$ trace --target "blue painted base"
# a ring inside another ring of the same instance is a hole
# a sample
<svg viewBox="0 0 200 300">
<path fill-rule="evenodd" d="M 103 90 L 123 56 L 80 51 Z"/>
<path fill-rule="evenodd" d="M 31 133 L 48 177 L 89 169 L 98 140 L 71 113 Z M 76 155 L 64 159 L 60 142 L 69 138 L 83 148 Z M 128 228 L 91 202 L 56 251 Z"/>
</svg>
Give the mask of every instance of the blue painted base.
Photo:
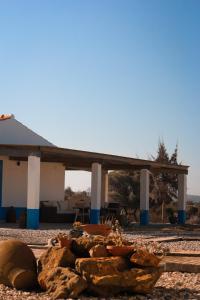
<svg viewBox="0 0 200 300">
<path fill-rule="evenodd" d="M 16 215 L 16 220 L 18 220 L 21 214 L 26 211 L 26 208 L 24 207 L 15 207 Z"/>
<path fill-rule="evenodd" d="M 100 210 L 98 209 L 91 209 L 90 212 L 90 224 L 99 224 L 100 222 Z"/>
<path fill-rule="evenodd" d="M 30 229 L 38 229 L 39 227 L 39 209 L 27 209 L 27 228 Z"/>
<path fill-rule="evenodd" d="M 4 221 L 6 220 L 6 216 L 7 212 L 10 207 L 0 207 L 0 220 L 4 220 Z M 16 220 L 18 220 L 22 212 L 26 211 L 26 208 L 24 207 L 14 207 L 16 214 Z"/>
<path fill-rule="evenodd" d="M 186 218 L 186 211 L 184 210 L 179 210 L 178 213 L 178 224 L 185 224 Z"/>
<path fill-rule="evenodd" d="M 140 225 L 148 225 L 149 223 L 149 211 L 147 210 L 141 210 L 140 213 Z"/>
<path fill-rule="evenodd" d="M 0 207 L 0 220 L 5 220 L 6 218 L 6 214 L 7 208 L 3 207 Z"/>
</svg>

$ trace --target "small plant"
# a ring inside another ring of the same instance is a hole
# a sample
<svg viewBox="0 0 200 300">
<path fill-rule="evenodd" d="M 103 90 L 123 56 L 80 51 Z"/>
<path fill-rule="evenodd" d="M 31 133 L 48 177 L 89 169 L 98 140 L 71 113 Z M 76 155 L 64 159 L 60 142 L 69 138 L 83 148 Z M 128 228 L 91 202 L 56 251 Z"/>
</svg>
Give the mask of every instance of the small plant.
<svg viewBox="0 0 200 300">
<path fill-rule="evenodd" d="M 81 223 L 82 222 L 74 222 L 72 226 L 73 226 L 74 229 L 80 229 Z"/>
<path fill-rule="evenodd" d="M 122 232 L 122 228 L 121 228 L 118 220 L 115 220 L 114 224 L 112 226 L 112 230 L 108 237 L 108 242 L 111 242 L 115 244 L 113 245 L 120 246 L 127 244 L 127 242 L 123 237 Z"/>
</svg>

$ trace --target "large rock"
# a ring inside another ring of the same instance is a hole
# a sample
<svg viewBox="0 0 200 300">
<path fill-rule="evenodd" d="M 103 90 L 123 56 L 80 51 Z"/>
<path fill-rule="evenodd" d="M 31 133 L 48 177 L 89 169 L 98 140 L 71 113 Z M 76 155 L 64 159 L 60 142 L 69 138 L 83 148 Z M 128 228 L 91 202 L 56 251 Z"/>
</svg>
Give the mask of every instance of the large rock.
<svg viewBox="0 0 200 300">
<path fill-rule="evenodd" d="M 100 258 L 81 258 L 77 259 L 75 265 L 78 272 L 87 280 L 88 284 L 88 290 L 94 294 L 98 296 L 107 297 L 117 294 L 124 291 L 142 293 L 146 294 L 150 292 L 163 271 L 159 268 L 134 268 L 130 269 L 130 265 L 126 259 L 122 257 L 102 257 Z"/>
<path fill-rule="evenodd" d="M 90 256 L 89 252 L 91 248 L 97 245 L 104 245 L 106 242 L 105 238 L 101 236 L 94 236 L 86 237 L 88 236 L 83 236 L 73 240 L 71 247 L 71 248 L 73 252 L 78 257 L 90 257 Z"/>
<path fill-rule="evenodd" d="M 44 252 L 39 259 L 38 264 L 38 269 L 40 273 L 43 269 L 51 269 L 57 267 L 69 267 L 74 266 L 76 257 L 75 256 L 68 247 L 61 247 L 63 248 L 55 247 L 51 247 Z"/>
<path fill-rule="evenodd" d="M 51 247 L 44 253 L 42 255 L 39 260 L 38 265 L 39 274 L 38 277 L 38 281 L 41 288 L 46 291 L 52 293 L 53 299 L 68 298 L 68 297 L 72 298 L 76 298 L 87 286 L 87 282 L 83 279 L 69 267 L 74 266 L 76 257 L 70 250 L 68 247 L 61 247 L 63 248 L 55 247 Z"/>
<path fill-rule="evenodd" d="M 134 264 L 145 267 L 157 267 L 161 260 L 162 259 L 158 257 L 152 253 L 149 253 L 148 251 L 140 249 L 130 257 L 130 261 Z"/>
<path fill-rule="evenodd" d="M 105 246 L 103 245 L 96 245 L 92 247 L 89 251 L 90 257 L 107 257 L 108 255 L 108 253 Z"/>
<path fill-rule="evenodd" d="M 36 260 L 34 255 L 31 249 L 24 243 L 18 240 L 8 240 L 0 242 L 0 283 L 9 286 L 13 287 L 17 289 L 25 289 L 32 288 L 37 285 L 37 271 Z"/>
<path fill-rule="evenodd" d="M 55 268 L 49 269 L 45 269 L 39 274 L 38 279 L 40 285 L 42 289 L 50 293 L 53 299 L 60 299 L 77 298 L 82 291 L 86 289 L 88 283 L 70 268 L 56 267 Z"/>
<path fill-rule="evenodd" d="M 95 258 L 80 258 L 76 260 L 75 266 L 77 271 L 88 279 L 93 275 L 102 276 L 114 274 L 128 269 L 128 263 L 126 259 L 121 257 L 97 257 Z"/>
<path fill-rule="evenodd" d="M 131 292 L 145 294 L 150 293 L 154 286 L 156 282 L 159 278 L 162 272 L 161 268 L 153 268 L 139 269 L 135 268 L 137 269 L 132 269 L 121 272 L 116 272 L 115 274 L 111 274 L 103 276 L 99 276 L 95 275 L 88 276 L 88 289 L 94 294 L 98 296 L 106 297 L 118 294 L 120 292 Z"/>
</svg>

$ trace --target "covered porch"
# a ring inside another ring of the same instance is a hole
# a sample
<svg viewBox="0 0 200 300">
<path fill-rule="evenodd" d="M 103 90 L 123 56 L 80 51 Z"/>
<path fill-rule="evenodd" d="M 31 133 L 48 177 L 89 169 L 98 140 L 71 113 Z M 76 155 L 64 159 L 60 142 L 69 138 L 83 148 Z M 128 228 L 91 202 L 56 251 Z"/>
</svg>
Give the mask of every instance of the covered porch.
<svg viewBox="0 0 200 300">
<path fill-rule="evenodd" d="M 163 164 L 152 161 L 98 153 L 47 146 L 32 146 L 10 145 L 0 145 L 0 155 L 9 157 L 10 160 L 19 161 L 27 161 L 28 166 L 27 171 L 27 228 L 35 229 L 39 228 L 40 189 L 40 166 L 41 162 L 55 163 L 59 163 L 63 165 L 66 171 L 75 170 L 91 171 L 91 196 L 90 219 L 90 223 L 98 224 L 100 220 L 100 210 L 108 200 L 108 171 L 115 170 L 135 170 L 140 171 L 140 225 L 149 225 L 149 176 L 150 172 L 158 172 L 174 173 L 178 175 L 178 218 L 179 224 L 184 224 L 186 216 L 185 213 L 186 198 L 187 192 L 187 182 L 188 166 Z"/>
</svg>

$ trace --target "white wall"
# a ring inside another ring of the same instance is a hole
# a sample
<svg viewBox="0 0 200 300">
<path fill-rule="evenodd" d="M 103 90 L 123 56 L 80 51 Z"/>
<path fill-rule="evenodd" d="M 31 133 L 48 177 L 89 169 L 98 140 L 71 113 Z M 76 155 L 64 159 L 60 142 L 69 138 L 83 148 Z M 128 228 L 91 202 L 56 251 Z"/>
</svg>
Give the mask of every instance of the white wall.
<svg viewBox="0 0 200 300">
<path fill-rule="evenodd" d="M 62 164 L 56 163 L 42 163 L 41 171 L 40 186 L 41 187 L 40 192 L 40 200 L 45 201 L 45 200 L 52 201 L 57 201 L 64 200 L 64 192 L 65 172 L 65 168 Z"/>
<path fill-rule="evenodd" d="M 20 162 L 19 166 L 17 165 L 17 161 L 12 161 L 5 157 L 0 157 L 0 160 L 3 160 L 3 195 L 2 206 L 9 207 L 9 206 L 22 207 L 26 207 L 27 203 L 27 172 L 28 168 L 27 166 L 27 162 Z M 55 201 L 64 200 L 64 185 L 65 169 L 63 165 L 58 163 L 41 163 L 40 191 L 40 200 L 42 201 L 46 200 Z"/>
<path fill-rule="evenodd" d="M 11 206 L 22 207 L 26 207 L 27 195 L 27 162 L 20 162 L 20 165 L 18 166 L 16 161 L 12 161 L 7 158 L 3 159 L 3 195 L 2 206 L 8 207 Z"/>
</svg>

